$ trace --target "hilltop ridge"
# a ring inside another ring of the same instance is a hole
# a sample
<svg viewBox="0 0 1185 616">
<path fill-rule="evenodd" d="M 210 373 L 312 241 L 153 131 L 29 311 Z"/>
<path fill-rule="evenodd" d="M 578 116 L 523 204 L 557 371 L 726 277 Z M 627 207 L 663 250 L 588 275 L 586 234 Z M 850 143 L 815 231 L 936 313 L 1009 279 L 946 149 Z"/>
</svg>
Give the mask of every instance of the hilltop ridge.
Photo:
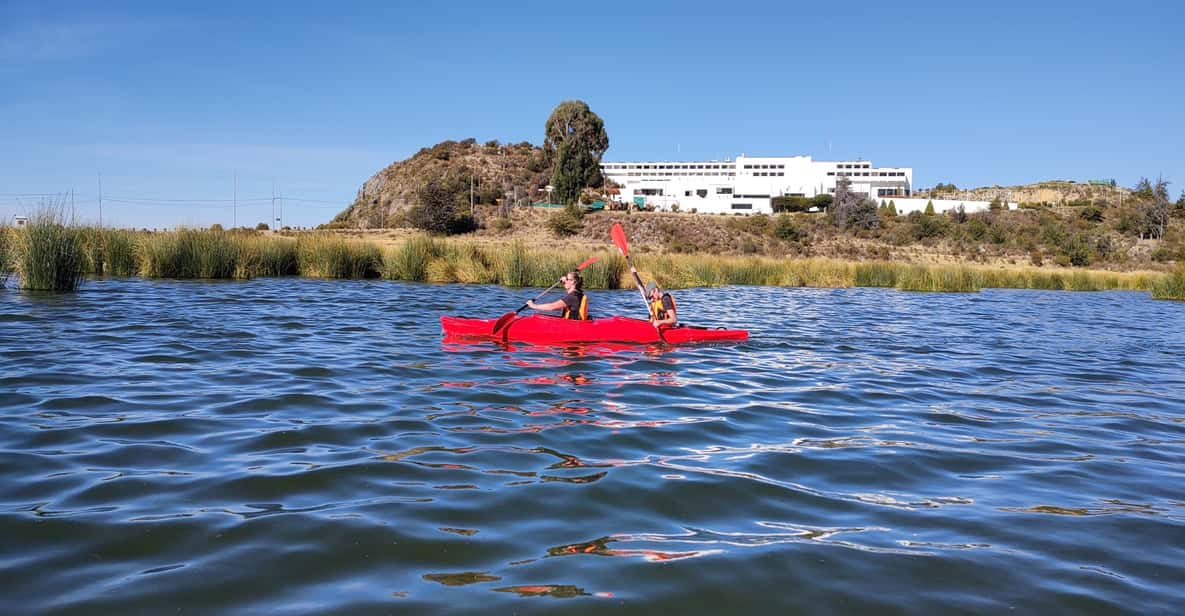
<svg viewBox="0 0 1185 616">
<path fill-rule="evenodd" d="M 524 141 L 516 144 L 504 144 L 494 140 L 480 144 L 471 138 L 461 141 L 446 141 L 422 149 L 407 159 L 396 161 L 374 174 L 362 184 L 353 203 L 335 217 L 329 226 L 340 228 L 382 228 L 402 226 L 402 212 L 418 203 L 418 192 L 431 181 L 452 185 L 468 204 L 471 191 L 474 203 L 491 205 L 503 203 L 506 196 L 517 196 L 521 202 L 540 195 L 540 189 L 548 184 L 548 171 L 542 148 Z"/>
</svg>

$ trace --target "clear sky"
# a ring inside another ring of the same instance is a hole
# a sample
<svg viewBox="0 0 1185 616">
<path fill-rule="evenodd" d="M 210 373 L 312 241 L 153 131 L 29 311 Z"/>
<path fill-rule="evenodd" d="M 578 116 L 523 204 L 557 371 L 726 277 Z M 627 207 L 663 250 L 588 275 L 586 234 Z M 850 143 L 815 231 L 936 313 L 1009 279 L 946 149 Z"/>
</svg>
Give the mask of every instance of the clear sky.
<svg viewBox="0 0 1185 616">
<path fill-rule="evenodd" d="M 541 143 L 546 116 L 563 99 L 582 99 L 603 118 L 611 140 L 605 160 L 708 159 L 746 155 L 808 155 L 825 160 L 863 158 L 888 166 L 913 166 L 918 187 L 948 181 L 963 187 L 1056 179 L 1113 179 L 1130 186 L 1143 176 L 1168 178 L 1174 198 L 1185 185 L 1185 10 L 1180 2 L 863 2 L 447 2 L 73 2 L 0 0 L 0 217 L 6 220 L 71 191 L 79 219 L 97 221 L 101 175 L 104 223 L 140 227 L 266 222 L 271 216 L 273 189 L 285 197 L 284 224 L 307 226 L 329 221 L 376 170 L 447 138 Z"/>
</svg>

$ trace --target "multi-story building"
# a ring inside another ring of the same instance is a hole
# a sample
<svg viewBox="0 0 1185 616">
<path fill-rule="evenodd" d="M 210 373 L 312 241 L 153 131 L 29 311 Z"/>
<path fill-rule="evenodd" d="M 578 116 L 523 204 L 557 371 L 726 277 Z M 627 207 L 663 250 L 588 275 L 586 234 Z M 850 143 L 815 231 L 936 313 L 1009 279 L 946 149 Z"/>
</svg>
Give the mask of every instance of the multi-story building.
<svg viewBox="0 0 1185 616">
<path fill-rule="evenodd" d="M 875 199 L 908 196 L 912 190 L 912 167 L 873 167 L 870 161 L 815 161 L 809 156 L 779 157 L 747 157 L 743 155 L 731 161 L 693 161 L 607 162 L 601 163 L 602 175 L 621 187 L 620 200 L 665 210 L 695 211 L 703 213 L 744 213 L 771 212 L 771 198 L 784 195 L 811 197 L 819 194 L 834 193 L 837 179 L 846 175 L 851 181 L 853 191 L 864 193 Z"/>
</svg>

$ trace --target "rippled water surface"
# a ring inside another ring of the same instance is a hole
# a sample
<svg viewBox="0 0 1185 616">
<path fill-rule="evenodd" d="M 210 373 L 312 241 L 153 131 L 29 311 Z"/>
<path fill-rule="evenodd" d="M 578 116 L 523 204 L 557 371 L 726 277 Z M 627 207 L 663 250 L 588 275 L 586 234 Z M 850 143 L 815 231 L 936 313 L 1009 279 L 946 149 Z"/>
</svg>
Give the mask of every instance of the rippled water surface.
<svg viewBox="0 0 1185 616">
<path fill-rule="evenodd" d="M 721 346 L 540 349 L 442 343 L 438 314 L 497 316 L 533 295 L 529 290 L 285 279 L 230 283 L 94 280 L 69 296 L 0 291 L 0 610 L 4 613 L 438 613 L 509 612 L 710 613 L 1180 613 L 1185 593 L 1185 304 L 1151 301 L 1146 294 L 990 291 L 974 294 L 916 294 L 893 291 L 747 288 L 699 289 L 677 293 L 684 321 L 752 328 L 750 342 Z M 594 292 L 594 313 L 640 312 L 635 293 Z"/>
</svg>

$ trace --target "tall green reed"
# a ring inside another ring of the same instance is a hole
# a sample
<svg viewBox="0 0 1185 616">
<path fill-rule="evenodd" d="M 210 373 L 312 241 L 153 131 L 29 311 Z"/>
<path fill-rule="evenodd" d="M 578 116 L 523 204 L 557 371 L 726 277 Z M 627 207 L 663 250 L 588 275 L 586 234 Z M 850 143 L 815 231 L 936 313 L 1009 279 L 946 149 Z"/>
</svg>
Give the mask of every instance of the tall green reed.
<svg viewBox="0 0 1185 616">
<path fill-rule="evenodd" d="M 1175 300 L 1185 300 L 1185 263 L 1177 267 L 1173 272 L 1164 276 L 1152 283 L 1150 291 L 1152 297 L 1156 299 Z"/>
<path fill-rule="evenodd" d="M 381 273 L 384 278 L 392 280 L 400 280 L 414 282 L 423 282 L 428 280 L 429 266 L 433 259 L 439 258 L 443 253 L 443 245 L 432 237 L 425 235 L 421 235 L 410 238 L 397 247 L 388 249 L 383 255 L 381 266 Z"/>
<path fill-rule="evenodd" d="M 301 275 L 309 277 L 347 279 L 378 277 L 382 262 L 382 255 L 376 246 L 368 242 L 351 241 L 326 233 L 319 233 L 297 238 L 297 256 Z"/>
<path fill-rule="evenodd" d="M 15 232 L 15 267 L 20 279 L 21 288 L 29 290 L 56 291 L 73 291 L 80 285 L 86 269 L 86 257 L 82 234 L 77 227 L 69 223 L 65 215 L 65 208 L 48 204 L 36 212 L 25 226 Z"/>
<path fill-rule="evenodd" d="M 7 225 L 0 225 L 0 288 L 4 287 L 10 274 L 11 263 L 10 250 L 12 243 L 11 236 L 12 232 Z"/>
</svg>

